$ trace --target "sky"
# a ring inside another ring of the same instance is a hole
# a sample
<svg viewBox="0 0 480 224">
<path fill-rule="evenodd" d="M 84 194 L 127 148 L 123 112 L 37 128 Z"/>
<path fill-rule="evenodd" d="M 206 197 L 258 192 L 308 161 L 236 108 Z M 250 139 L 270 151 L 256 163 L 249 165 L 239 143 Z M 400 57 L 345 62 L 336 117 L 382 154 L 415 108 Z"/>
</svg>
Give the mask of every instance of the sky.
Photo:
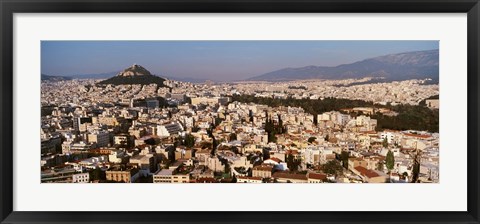
<svg viewBox="0 0 480 224">
<path fill-rule="evenodd" d="M 351 63 L 365 59 L 389 54 L 424 50 L 439 49 L 439 41 L 303 41 L 41 41 L 41 74 L 62 76 L 118 72 L 134 64 L 141 65 L 154 74 L 159 76 L 206 79 L 217 81 L 229 81 L 242 80 L 277 70 L 289 67 L 293 68 L 313 65 L 318 66 L 334 66 Z"/>
</svg>

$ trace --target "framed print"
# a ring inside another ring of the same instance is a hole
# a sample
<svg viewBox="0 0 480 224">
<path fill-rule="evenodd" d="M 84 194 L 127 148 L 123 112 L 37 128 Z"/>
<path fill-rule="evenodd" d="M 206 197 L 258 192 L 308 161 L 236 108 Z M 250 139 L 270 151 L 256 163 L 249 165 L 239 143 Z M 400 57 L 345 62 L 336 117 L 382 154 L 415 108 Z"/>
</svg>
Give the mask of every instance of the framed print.
<svg viewBox="0 0 480 224">
<path fill-rule="evenodd" d="M 422 222 L 479 223 L 478 81 L 478 1 L 328 1 L 132 1 L 2 1 L 1 120 L 1 223 L 142 223 L 208 223 L 212 222 L 259 223 L 346 223 L 379 222 L 413 223 Z"/>
</svg>

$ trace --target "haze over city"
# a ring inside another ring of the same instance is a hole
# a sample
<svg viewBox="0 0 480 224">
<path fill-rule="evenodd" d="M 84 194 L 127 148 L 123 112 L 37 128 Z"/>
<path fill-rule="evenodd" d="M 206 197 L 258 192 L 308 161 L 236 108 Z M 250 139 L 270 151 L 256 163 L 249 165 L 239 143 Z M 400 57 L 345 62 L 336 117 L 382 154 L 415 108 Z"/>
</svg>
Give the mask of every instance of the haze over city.
<svg viewBox="0 0 480 224">
<path fill-rule="evenodd" d="M 164 77 L 171 77 L 182 78 L 186 77 L 219 81 L 229 81 L 242 80 L 285 68 L 295 68 L 313 65 L 318 66 L 334 66 L 351 63 L 378 56 L 407 52 L 439 49 L 439 41 L 42 41 L 41 45 L 42 49 L 41 74 L 67 76 L 120 72 L 119 68 L 124 68 L 136 63 L 147 67 L 153 74 Z"/>
<path fill-rule="evenodd" d="M 142 183 L 160 184 L 247 183 L 258 184 L 291 183 L 317 184 L 328 183 L 439 183 L 440 140 L 439 125 L 440 95 L 439 63 L 440 53 L 438 41 L 144 41 L 140 42 L 110 41 L 99 42 L 83 41 L 42 41 L 40 164 L 42 183 Z"/>
</svg>

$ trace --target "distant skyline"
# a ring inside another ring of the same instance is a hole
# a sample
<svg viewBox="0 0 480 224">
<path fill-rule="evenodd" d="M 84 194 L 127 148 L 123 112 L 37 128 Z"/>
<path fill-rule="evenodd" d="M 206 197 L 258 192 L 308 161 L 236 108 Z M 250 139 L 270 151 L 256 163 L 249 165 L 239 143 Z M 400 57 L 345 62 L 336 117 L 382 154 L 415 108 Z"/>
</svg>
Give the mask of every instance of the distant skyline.
<svg viewBox="0 0 480 224">
<path fill-rule="evenodd" d="M 335 66 L 354 62 L 383 55 L 415 51 L 439 49 L 439 41 L 304 41 L 299 41 L 41 41 L 41 73 L 48 75 L 71 76 L 71 75 L 107 73 L 120 71 L 134 64 L 142 65 L 154 75 L 181 78 L 186 77 L 219 81 L 228 81 L 241 80 L 288 67 L 321 66 Z"/>
</svg>

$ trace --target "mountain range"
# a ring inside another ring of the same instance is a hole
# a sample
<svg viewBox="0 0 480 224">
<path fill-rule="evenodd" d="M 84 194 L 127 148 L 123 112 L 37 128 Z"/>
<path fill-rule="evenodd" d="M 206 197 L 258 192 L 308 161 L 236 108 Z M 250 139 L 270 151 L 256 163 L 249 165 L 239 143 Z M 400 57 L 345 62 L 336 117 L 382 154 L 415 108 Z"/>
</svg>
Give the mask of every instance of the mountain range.
<svg viewBox="0 0 480 224">
<path fill-rule="evenodd" d="M 411 79 L 424 79 L 429 78 L 438 82 L 439 70 L 439 49 L 434 50 L 420 51 L 392 54 L 371 58 L 349 64 L 344 64 L 336 66 L 309 66 L 297 68 L 286 68 L 274 71 L 247 79 L 250 81 L 283 81 L 309 79 L 343 79 L 354 78 L 377 77 L 381 77 L 389 81 L 395 81 Z"/>
</svg>

